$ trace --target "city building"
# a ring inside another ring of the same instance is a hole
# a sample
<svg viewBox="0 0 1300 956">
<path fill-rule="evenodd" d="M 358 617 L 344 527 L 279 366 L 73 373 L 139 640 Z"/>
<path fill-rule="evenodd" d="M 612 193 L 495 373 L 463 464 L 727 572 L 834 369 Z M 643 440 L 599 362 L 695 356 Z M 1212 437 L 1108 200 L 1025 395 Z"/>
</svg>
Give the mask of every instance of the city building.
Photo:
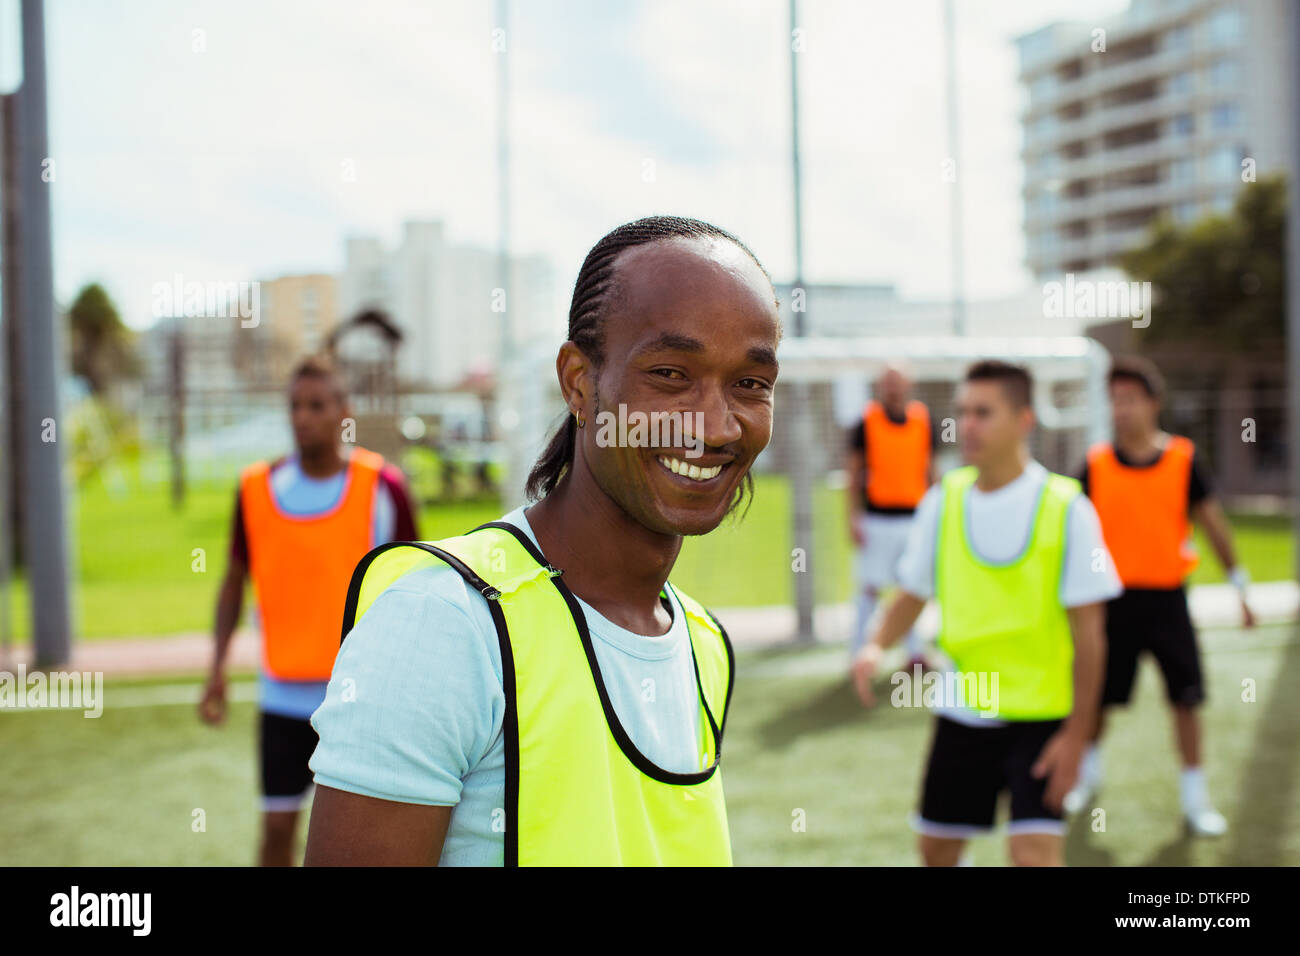
<svg viewBox="0 0 1300 956">
<path fill-rule="evenodd" d="M 497 252 L 493 249 L 449 241 L 441 221 L 406 221 L 399 245 L 390 249 L 374 237 L 353 237 L 345 241 L 345 264 L 339 279 L 339 310 L 345 317 L 370 309 L 385 311 L 404 336 L 398 355 L 398 374 L 407 388 L 451 388 L 482 369 L 495 369 L 501 357 L 503 323 L 508 315 L 516 346 L 522 348 L 541 337 L 561 341 L 565 330 L 564 311 L 557 304 L 553 270 L 545 259 L 535 256 L 511 258 L 509 302 L 500 289 Z"/>
<path fill-rule="evenodd" d="M 1286 56 L 1290 5 L 1286 0 L 1134 0 L 1126 12 L 1094 22 L 1056 22 L 1019 38 L 1020 80 L 1029 96 L 1023 122 L 1026 264 L 1036 277 L 1085 272 L 1113 264 L 1118 254 L 1142 243 L 1150 223 L 1163 214 L 1183 224 L 1211 211 L 1227 212 L 1244 180 L 1287 167 L 1290 153 L 1287 124 L 1280 121 L 1297 107 L 1288 85 Z"/>
</svg>

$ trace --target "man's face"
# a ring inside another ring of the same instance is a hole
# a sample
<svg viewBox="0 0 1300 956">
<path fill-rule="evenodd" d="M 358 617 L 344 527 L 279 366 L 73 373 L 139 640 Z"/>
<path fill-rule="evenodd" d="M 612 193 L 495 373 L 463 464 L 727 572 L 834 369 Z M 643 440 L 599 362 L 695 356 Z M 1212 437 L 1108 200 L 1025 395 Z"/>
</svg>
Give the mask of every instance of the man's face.
<svg viewBox="0 0 1300 956">
<path fill-rule="evenodd" d="M 744 476 L 771 438 L 779 319 L 767 280 L 748 255 L 727 241 L 671 240 L 634 247 L 620 256 L 616 265 L 622 292 L 605 319 L 605 360 L 601 370 L 583 375 L 585 429 L 577 432 L 584 460 L 601 490 L 646 528 L 669 535 L 706 534 L 726 516 Z M 637 417 L 647 422 L 660 412 L 659 446 L 619 440 L 619 404 L 625 406 L 629 438 Z M 672 472 L 670 466 L 700 470 L 696 477 Z M 615 423 L 602 430 L 602 421 Z"/>
<path fill-rule="evenodd" d="M 342 424 L 348 410 L 338 393 L 334 381 L 328 377 L 300 376 L 292 384 L 290 390 L 290 412 L 295 444 L 300 455 L 310 456 L 322 453 L 336 446 L 341 437 Z"/>
<path fill-rule="evenodd" d="M 1135 381 L 1124 379 L 1118 379 L 1109 386 L 1109 392 L 1115 433 L 1120 436 L 1141 434 L 1155 427 L 1158 419 L 1159 403 L 1149 395 L 1141 384 Z"/>
<path fill-rule="evenodd" d="M 911 386 L 909 381 L 903 373 L 896 369 L 887 369 L 880 378 L 877 385 L 878 392 L 881 403 L 891 410 L 896 411 L 901 410 L 909 399 Z"/>
<path fill-rule="evenodd" d="M 1028 436 L 1033 423 L 1033 412 L 1028 407 L 1019 409 L 1015 407 L 1002 383 L 995 381 L 974 381 L 962 383 L 958 390 L 956 402 L 959 440 L 964 461 L 979 468 L 1012 454 L 1019 443 Z"/>
</svg>

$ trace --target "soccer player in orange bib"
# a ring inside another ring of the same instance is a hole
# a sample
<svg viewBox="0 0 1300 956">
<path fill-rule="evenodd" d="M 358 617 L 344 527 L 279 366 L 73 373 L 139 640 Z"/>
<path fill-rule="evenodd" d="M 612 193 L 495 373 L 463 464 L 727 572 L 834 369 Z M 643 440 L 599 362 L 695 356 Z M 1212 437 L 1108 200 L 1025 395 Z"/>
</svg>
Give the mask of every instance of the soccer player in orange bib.
<svg viewBox="0 0 1300 956">
<path fill-rule="evenodd" d="M 902 366 L 889 365 L 877 381 L 877 397 L 866 404 L 861 421 L 850 429 L 847 459 L 848 486 L 847 490 L 848 528 L 855 547 L 854 576 L 857 590 L 855 623 L 850 643 L 850 660 L 861 651 L 882 590 L 897 583 L 897 566 L 906 544 L 916 508 L 934 479 L 933 452 L 937 444 L 937 434 L 926 405 L 911 397 L 912 384 Z M 921 641 L 913 628 L 906 636 L 909 672 L 915 663 L 924 663 Z"/>
<path fill-rule="evenodd" d="M 226 708 L 225 657 L 241 612 L 245 579 L 252 577 L 263 635 L 260 686 L 259 740 L 263 818 L 260 857 L 261 865 L 291 865 L 299 810 L 312 791 L 309 761 L 319 739 L 309 720 L 323 700 L 339 644 L 347 587 L 356 564 L 372 547 L 389 541 L 417 539 L 415 520 L 401 472 L 379 455 L 358 446 L 345 449 L 341 441 L 350 409 L 340 378 L 327 362 L 310 357 L 297 367 L 290 382 L 290 409 L 296 452 L 273 462 L 260 462 L 243 470 L 236 499 L 230 555 L 217 606 L 214 657 L 200 707 L 200 718 L 213 725 L 223 721 Z"/>
<path fill-rule="evenodd" d="M 1199 560 L 1190 545 L 1190 517 L 1200 524 L 1239 595 L 1244 624 L 1253 627 L 1254 617 L 1244 595 L 1248 577 L 1236 561 L 1229 524 L 1210 487 L 1208 475 L 1190 439 L 1160 431 L 1158 419 L 1165 387 L 1155 364 L 1138 357 L 1115 358 L 1108 380 L 1116 440 L 1091 447 L 1080 478 L 1100 517 L 1105 540 L 1125 589 L 1122 595 L 1110 601 L 1107 610 L 1107 664 L 1103 695 L 1090 747 L 1084 752 L 1078 784 L 1066 800 L 1066 810 L 1077 811 L 1088 806 L 1103 781 L 1099 745 L 1106 708 L 1129 703 L 1141 653 L 1150 652 L 1162 670 L 1182 764 L 1180 787 L 1182 810 L 1188 831 L 1197 836 L 1218 836 L 1228 827 L 1209 799 L 1201 761 L 1202 732 L 1197 708 L 1206 697 L 1195 633 L 1183 582 Z"/>
</svg>

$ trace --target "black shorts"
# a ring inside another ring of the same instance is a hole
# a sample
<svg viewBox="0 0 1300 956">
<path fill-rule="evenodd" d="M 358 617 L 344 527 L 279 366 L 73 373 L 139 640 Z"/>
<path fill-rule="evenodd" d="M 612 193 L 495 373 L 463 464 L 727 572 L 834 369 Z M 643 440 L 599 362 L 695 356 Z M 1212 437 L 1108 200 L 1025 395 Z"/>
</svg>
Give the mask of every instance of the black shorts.
<svg viewBox="0 0 1300 956">
<path fill-rule="evenodd" d="M 1165 682 L 1168 699 L 1174 705 L 1195 706 L 1205 701 L 1205 692 L 1195 632 L 1189 614 L 1185 589 L 1178 588 L 1165 590 L 1131 589 L 1107 604 L 1107 650 L 1106 673 L 1102 701 L 1104 705 L 1126 704 L 1130 700 L 1140 657 L 1143 651 L 1149 651 L 1158 663 Z"/>
<path fill-rule="evenodd" d="M 1065 834 L 1065 826 L 1060 813 L 1048 809 L 1043 802 L 1047 778 L 1033 778 L 1031 769 L 1049 738 L 1062 726 L 1063 720 L 1007 722 L 1000 726 L 970 726 L 938 715 L 923 784 L 919 817 L 912 822 L 916 831 L 936 837 L 966 838 L 990 832 L 995 824 L 998 799 L 1005 790 L 1010 792 L 1010 822 L 1008 832 Z"/>
<path fill-rule="evenodd" d="M 301 719 L 260 711 L 259 747 L 263 801 L 263 809 L 267 811 L 291 811 L 299 809 L 312 784 L 312 773 L 308 764 L 318 742 L 318 736 L 308 719 Z"/>
</svg>

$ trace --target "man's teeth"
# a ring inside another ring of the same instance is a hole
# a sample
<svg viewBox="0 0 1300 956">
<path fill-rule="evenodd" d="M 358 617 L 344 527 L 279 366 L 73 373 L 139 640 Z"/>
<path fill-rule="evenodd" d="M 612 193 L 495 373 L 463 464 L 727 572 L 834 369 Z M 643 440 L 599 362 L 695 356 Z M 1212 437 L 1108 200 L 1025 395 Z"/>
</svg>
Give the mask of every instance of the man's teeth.
<svg viewBox="0 0 1300 956">
<path fill-rule="evenodd" d="M 665 467 L 674 473 L 696 480 L 703 481 L 713 478 L 722 471 L 722 465 L 704 468 L 688 463 L 676 458 L 667 456 L 658 456 L 657 460 Z"/>
</svg>

